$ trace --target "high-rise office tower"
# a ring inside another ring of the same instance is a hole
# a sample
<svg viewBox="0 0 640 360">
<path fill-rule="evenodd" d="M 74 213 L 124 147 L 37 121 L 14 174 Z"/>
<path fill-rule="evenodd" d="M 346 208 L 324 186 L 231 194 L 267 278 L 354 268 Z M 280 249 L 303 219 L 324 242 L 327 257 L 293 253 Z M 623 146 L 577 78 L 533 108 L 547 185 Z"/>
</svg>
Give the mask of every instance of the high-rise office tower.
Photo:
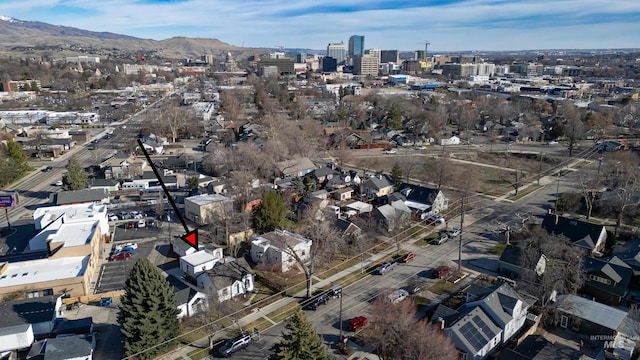
<svg viewBox="0 0 640 360">
<path fill-rule="evenodd" d="M 339 42 L 341 43 L 329 43 L 327 47 L 327 57 L 330 57 L 336 59 L 338 65 L 344 64 L 346 59 L 346 50 L 343 42 Z"/>
<path fill-rule="evenodd" d="M 354 35 L 350 37 L 348 47 L 348 54 L 350 58 L 354 58 L 355 56 L 359 56 L 364 55 L 364 36 L 358 35 Z"/>
</svg>

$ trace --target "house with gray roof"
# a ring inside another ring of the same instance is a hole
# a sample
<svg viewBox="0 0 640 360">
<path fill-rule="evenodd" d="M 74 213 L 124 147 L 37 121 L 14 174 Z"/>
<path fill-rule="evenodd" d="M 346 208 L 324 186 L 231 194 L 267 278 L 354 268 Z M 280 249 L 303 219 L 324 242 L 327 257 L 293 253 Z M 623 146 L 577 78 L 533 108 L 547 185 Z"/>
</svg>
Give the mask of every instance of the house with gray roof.
<svg viewBox="0 0 640 360">
<path fill-rule="evenodd" d="M 222 262 L 217 263 L 213 268 L 199 274 L 195 280 L 199 289 L 208 294 L 216 295 L 219 302 L 226 301 L 240 295 L 245 296 L 254 289 L 254 273 L 246 260 L 242 257 L 234 259 L 228 257 Z"/>
<path fill-rule="evenodd" d="M 428 214 L 430 213 L 437 214 L 448 209 L 448 203 L 449 201 L 440 190 L 434 188 L 430 188 L 418 185 L 403 183 L 398 190 L 405 198 L 405 204 L 415 212 L 421 214 Z"/>
<path fill-rule="evenodd" d="M 193 316 L 195 314 L 206 309 L 208 305 L 207 298 L 207 294 L 188 284 L 172 275 L 168 275 L 167 280 L 174 290 L 177 307 L 179 311 L 178 316 L 177 314 L 178 319 L 185 317 Z"/>
<path fill-rule="evenodd" d="M 318 167 L 307 157 L 301 157 L 303 158 L 291 159 L 276 163 L 276 166 L 280 173 L 284 178 L 295 177 L 302 177 L 314 171 Z"/>
<path fill-rule="evenodd" d="M 97 189 L 89 189 L 66 191 L 62 191 L 51 194 L 51 203 L 58 206 L 63 205 L 86 203 L 98 203 L 100 204 L 109 203 L 109 196 L 110 194 L 108 190 L 103 188 Z"/>
<path fill-rule="evenodd" d="M 364 196 L 369 199 L 374 199 L 389 195 L 393 192 L 393 183 L 389 177 L 382 174 L 378 176 L 373 176 L 362 182 L 361 185 L 360 193 Z"/>
<path fill-rule="evenodd" d="M 87 181 L 87 187 L 92 190 L 97 190 L 104 189 L 110 193 L 119 191 L 121 186 L 120 181 L 113 179 L 103 179 L 93 178 Z"/>
<path fill-rule="evenodd" d="M 620 304 L 623 298 L 627 295 L 633 274 L 633 269 L 619 258 L 615 256 L 607 259 L 599 258 L 585 257 L 584 263 L 585 281 L 582 291 L 587 294 L 591 295 L 597 301 L 606 304 L 616 306 Z"/>
<path fill-rule="evenodd" d="M 554 214 L 546 214 L 542 222 L 542 228 L 551 234 L 557 235 L 561 235 L 569 239 L 574 245 L 584 249 L 587 254 L 595 254 L 604 250 L 607 238 L 607 232 L 605 226 L 588 222 L 583 220 L 570 218 Z"/>
<path fill-rule="evenodd" d="M 79 335 L 72 335 L 60 337 L 44 339 L 34 344 L 27 357 L 29 359 L 36 359 L 41 358 L 45 360 L 91 360 L 96 347 L 96 341 L 93 334 L 83 334 Z"/>
<path fill-rule="evenodd" d="M 613 353 L 621 359 L 630 359 L 633 354 L 635 343 L 639 336 L 637 325 L 627 312 L 610 306 L 575 295 L 559 295 L 552 307 L 554 314 L 553 320 L 556 326 L 575 332 L 590 341 L 600 342 L 600 344 L 591 344 L 604 350 L 604 341 L 608 342 L 607 346 L 613 348 Z M 595 340 L 590 336 L 598 336 Z"/>
<path fill-rule="evenodd" d="M 49 335 L 53 332 L 55 319 L 59 318 L 63 316 L 63 308 L 61 300 L 61 296 L 55 296 L 48 296 L 9 301 L 3 301 L 0 305 L 0 342 L 0 352 L 20 350 L 31 346 L 36 337 Z"/>
<path fill-rule="evenodd" d="M 411 210 L 402 201 L 398 200 L 388 204 L 380 206 L 374 209 L 373 213 L 373 217 L 378 221 L 380 225 L 388 231 L 392 231 L 402 227 L 410 220 L 411 214 Z"/>
<path fill-rule="evenodd" d="M 460 353 L 464 355 L 468 359 L 485 359 L 496 350 L 501 343 L 502 333 L 503 331 L 492 321 L 487 313 L 479 306 L 474 308 L 449 327 L 445 329 L 445 333 L 449 336 Z"/>
<path fill-rule="evenodd" d="M 501 355 L 501 360 L 542 360 L 573 359 L 578 360 L 583 359 L 583 353 L 566 345 L 556 342 L 552 342 L 548 340 L 541 335 L 529 335 L 516 347 L 512 349 L 505 349 Z"/>
</svg>

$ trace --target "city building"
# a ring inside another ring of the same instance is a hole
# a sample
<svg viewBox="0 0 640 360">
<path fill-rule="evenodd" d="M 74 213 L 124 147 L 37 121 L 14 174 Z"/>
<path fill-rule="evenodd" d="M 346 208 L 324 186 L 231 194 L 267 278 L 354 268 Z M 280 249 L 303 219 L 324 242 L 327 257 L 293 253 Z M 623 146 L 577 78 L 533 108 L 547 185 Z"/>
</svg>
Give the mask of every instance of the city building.
<svg viewBox="0 0 640 360">
<path fill-rule="evenodd" d="M 367 49 L 369 50 L 365 50 L 365 54 L 371 55 L 377 58 L 378 59 L 378 63 L 381 63 L 381 50 L 379 49 Z"/>
<path fill-rule="evenodd" d="M 414 50 L 414 55 L 413 60 L 420 61 L 424 61 L 424 60 L 426 57 L 426 51 L 424 50 L 416 50 L 415 52 Z"/>
<path fill-rule="evenodd" d="M 327 47 L 327 57 L 331 57 L 335 59 L 336 59 L 338 65 L 344 64 L 346 59 L 346 52 L 343 41 L 339 43 L 329 43 Z"/>
<path fill-rule="evenodd" d="M 405 73 L 416 74 L 421 72 L 422 70 L 422 66 L 420 62 L 416 60 L 407 60 L 403 62 L 403 70 Z"/>
<path fill-rule="evenodd" d="M 364 36 L 360 35 L 354 35 L 350 37 L 348 47 L 348 53 L 350 58 L 355 58 L 356 56 L 360 56 L 364 55 Z"/>
<path fill-rule="evenodd" d="M 337 70 L 337 61 L 335 58 L 331 57 L 324 57 L 322 60 L 322 72 L 327 73 L 336 72 Z"/>
<path fill-rule="evenodd" d="M 212 64 L 214 60 L 214 55 L 210 54 L 203 54 L 205 55 L 201 55 L 201 60 L 207 63 L 208 64 Z"/>
<path fill-rule="evenodd" d="M 83 63 L 92 64 L 96 64 L 100 63 L 100 57 L 94 56 L 76 56 L 72 57 L 66 57 L 65 60 L 66 63 L 76 63 L 78 64 Z"/>
<path fill-rule="evenodd" d="M 290 59 L 279 58 L 275 59 L 270 59 L 263 58 L 258 61 L 257 67 L 258 65 L 258 75 L 263 76 L 265 71 L 264 67 L 276 66 L 279 75 L 288 75 L 295 74 L 295 64 L 294 60 Z"/>
<path fill-rule="evenodd" d="M 379 63 L 377 58 L 371 55 L 361 55 L 353 57 L 353 74 L 358 75 L 369 76 L 374 77 L 378 75 L 379 67 Z"/>
<path fill-rule="evenodd" d="M 387 62 L 399 63 L 399 50 L 381 50 L 380 53 L 380 63 L 389 63 Z"/>
</svg>

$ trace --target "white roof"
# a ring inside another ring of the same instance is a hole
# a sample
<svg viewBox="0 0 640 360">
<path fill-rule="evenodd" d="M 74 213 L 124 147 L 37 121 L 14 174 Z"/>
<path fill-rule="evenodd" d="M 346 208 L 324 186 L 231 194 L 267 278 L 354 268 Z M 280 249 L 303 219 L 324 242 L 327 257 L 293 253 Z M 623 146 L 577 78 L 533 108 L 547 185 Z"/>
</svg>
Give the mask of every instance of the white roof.
<svg viewBox="0 0 640 360">
<path fill-rule="evenodd" d="M 200 206 L 215 202 L 224 201 L 232 201 L 232 199 L 228 198 L 228 197 L 217 194 L 205 194 L 201 195 L 198 195 L 185 198 L 185 201 L 189 201 L 195 204 Z"/>
<path fill-rule="evenodd" d="M 52 243 L 64 243 L 65 247 L 81 246 L 89 244 L 98 226 L 98 220 L 93 221 L 86 221 L 79 223 L 73 223 L 69 224 L 58 221 L 52 224 L 44 230 L 39 233 L 29 241 L 28 251 L 37 251 L 46 250 L 47 248 L 46 242 L 50 239 Z"/>
<path fill-rule="evenodd" d="M 372 211 L 373 206 L 370 204 L 365 203 L 360 201 L 356 201 L 356 202 L 346 205 L 347 209 L 348 208 L 354 209 L 360 212 L 367 212 Z"/>
<path fill-rule="evenodd" d="M 194 266 L 202 265 L 203 264 L 217 260 L 217 258 L 208 252 L 204 250 L 200 250 L 191 254 L 181 257 L 181 260 L 185 262 Z"/>
<path fill-rule="evenodd" d="M 418 210 L 423 211 L 424 211 L 431 208 L 431 206 L 413 201 L 407 200 L 403 202 L 407 207 Z"/>
<path fill-rule="evenodd" d="M 57 259 L 43 259 L 28 261 L 9 263 L 7 269 L 0 277 L 0 288 L 14 286 L 22 286 L 35 283 L 51 281 L 78 277 L 83 275 L 86 269 L 89 260 L 89 256 L 81 256 L 77 257 L 65 257 Z"/>
<path fill-rule="evenodd" d="M 34 211 L 33 216 L 37 230 L 45 227 L 50 223 L 62 215 L 64 215 L 64 220 L 65 224 L 90 220 L 96 220 L 102 217 L 106 218 L 107 209 L 106 205 L 90 203 L 83 204 L 75 204 L 58 206 L 44 207 L 38 208 Z"/>
</svg>

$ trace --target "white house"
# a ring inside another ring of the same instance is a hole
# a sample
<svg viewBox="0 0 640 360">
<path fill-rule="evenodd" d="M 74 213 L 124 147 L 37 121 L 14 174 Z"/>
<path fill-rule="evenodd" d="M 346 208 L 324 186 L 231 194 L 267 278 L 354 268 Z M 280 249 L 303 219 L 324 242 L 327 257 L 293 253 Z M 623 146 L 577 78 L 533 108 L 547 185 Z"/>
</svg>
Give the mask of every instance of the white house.
<svg viewBox="0 0 640 360">
<path fill-rule="evenodd" d="M 256 237 L 252 240 L 250 252 L 252 260 L 256 263 L 260 263 L 272 266 L 284 273 L 296 265 L 296 256 L 303 262 L 307 262 L 310 258 L 312 240 L 305 238 L 298 234 L 289 232 L 285 230 L 277 230 Z"/>
<path fill-rule="evenodd" d="M 456 136 L 453 136 L 447 139 L 441 139 L 441 144 L 439 144 L 443 146 L 452 145 L 459 145 L 460 143 L 460 138 Z"/>
<path fill-rule="evenodd" d="M 169 275 L 166 280 L 172 285 L 174 289 L 177 307 L 179 311 L 178 315 L 178 319 L 191 316 L 206 309 L 208 305 L 207 294 L 188 284 L 182 281 L 173 275 Z"/>
<path fill-rule="evenodd" d="M 221 262 L 217 263 L 213 268 L 199 274 L 196 279 L 197 287 L 206 293 L 217 296 L 218 302 L 226 301 L 240 295 L 244 296 L 248 293 L 254 290 L 254 276 L 249 265 L 244 258 L 226 258 Z"/>
<path fill-rule="evenodd" d="M 180 257 L 180 269 L 190 277 L 195 279 L 197 275 L 213 268 L 216 263 L 222 260 L 222 248 L 218 248 L 212 251 L 202 250 Z"/>
</svg>

